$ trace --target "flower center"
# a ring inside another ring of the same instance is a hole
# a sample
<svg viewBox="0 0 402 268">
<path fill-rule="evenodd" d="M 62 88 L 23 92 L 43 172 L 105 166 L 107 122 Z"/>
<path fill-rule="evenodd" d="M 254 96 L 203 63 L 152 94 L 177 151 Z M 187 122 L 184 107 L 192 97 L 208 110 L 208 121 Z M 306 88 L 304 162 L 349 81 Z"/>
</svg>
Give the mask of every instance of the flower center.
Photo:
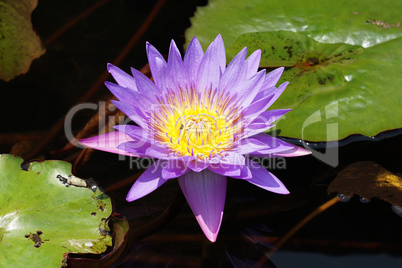
<svg viewBox="0 0 402 268">
<path fill-rule="evenodd" d="M 208 90 L 201 95 L 193 89 L 181 90 L 177 92 L 172 92 L 158 99 L 159 105 L 153 116 L 155 131 L 155 139 L 164 144 L 178 156 L 193 156 L 202 160 L 209 159 L 218 155 L 223 156 L 227 150 L 231 149 L 243 130 L 241 122 L 242 115 L 239 111 L 239 107 L 231 102 L 229 94 L 222 93 L 218 94 L 212 90 Z"/>
</svg>

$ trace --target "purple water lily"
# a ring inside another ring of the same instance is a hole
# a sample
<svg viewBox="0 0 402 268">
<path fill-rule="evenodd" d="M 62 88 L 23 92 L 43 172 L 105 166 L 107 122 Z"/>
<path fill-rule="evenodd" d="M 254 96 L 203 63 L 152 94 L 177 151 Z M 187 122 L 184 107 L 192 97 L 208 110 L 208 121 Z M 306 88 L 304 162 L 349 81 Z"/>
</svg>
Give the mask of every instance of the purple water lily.
<svg viewBox="0 0 402 268">
<path fill-rule="evenodd" d="M 179 184 L 199 224 L 207 238 L 212 242 L 216 240 L 222 220 L 226 195 L 227 177 L 242 179 L 266 190 L 281 194 L 289 193 L 281 181 L 263 167 L 245 157 L 244 155 L 276 157 L 288 157 L 306 155 L 309 151 L 262 133 L 272 127 L 272 123 L 289 111 L 289 109 L 267 110 L 287 86 L 287 82 L 275 87 L 284 69 L 279 68 L 267 74 L 265 70 L 258 71 L 261 54 L 259 49 L 246 58 L 247 51 L 244 47 L 226 68 L 225 50 L 222 38 L 219 34 L 204 53 L 198 40 L 194 38 L 190 43 L 183 59 L 174 41 L 171 42 L 167 63 L 155 47 L 147 43 L 146 50 L 154 83 L 132 67 L 132 77 L 110 63 L 107 68 L 118 84 L 104 82 L 119 101 L 113 101 L 114 105 L 123 112 L 138 125 L 119 125 L 115 127 L 117 131 L 79 141 L 84 145 L 104 151 L 137 157 L 158 159 L 136 181 L 127 195 L 127 201 L 133 201 L 150 193 L 170 179 L 178 178 Z"/>
</svg>

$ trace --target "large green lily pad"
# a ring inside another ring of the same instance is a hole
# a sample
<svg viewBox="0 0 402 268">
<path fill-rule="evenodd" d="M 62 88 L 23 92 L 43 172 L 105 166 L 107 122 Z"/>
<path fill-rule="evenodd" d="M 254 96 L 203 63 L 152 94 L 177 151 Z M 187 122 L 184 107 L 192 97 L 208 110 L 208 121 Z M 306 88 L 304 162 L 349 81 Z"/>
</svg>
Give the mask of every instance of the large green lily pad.
<svg viewBox="0 0 402 268">
<path fill-rule="evenodd" d="M 195 34 L 205 48 L 220 32 L 224 38 L 228 59 L 233 58 L 242 47 L 247 46 L 249 53 L 257 49 L 262 49 L 261 67 L 270 68 L 281 66 L 287 67 L 280 82 L 291 81 L 288 87 L 272 108 L 292 108 L 291 112 L 276 123 L 281 136 L 314 141 L 328 141 L 342 139 L 352 134 L 362 134 L 368 136 L 373 136 L 383 131 L 402 127 L 402 120 L 398 114 L 402 114 L 402 95 L 401 91 L 402 79 L 402 57 L 401 44 L 402 28 L 400 14 L 402 2 L 384 1 L 379 5 L 374 1 L 325 1 L 313 0 L 299 1 L 295 0 L 283 1 L 276 0 L 270 1 L 257 0 L 243 1 L 214 0 L 206 7 L 198 8 L 191 27 L 186 33 L 188 42 Z"/>
<path fill-rule="evenodd" d="M 16 76 L 28 72 L 30 66 L 33 59 L 40 57 L 45 51 L 39 37 L 34 31 L 31 22 L 31 13 L 37 5 L 38 0 L 0 0 L 0 79 L 7 81 L 11 80 Z"/>
<path fill-rule="evenodd" d="M 72 252 L 100 253 L 105 251 L 112 241 L 106 221 L 112 211 L 111 200 L 97 188 L 78 187 L 73 185 L 68 187 L 70 180 L 74 180 L 73 184 L 80 184 L 85 182 L 71 175 L 71 164 L 61 161 L 32 162 L 27 171 L 21 169 L 22 159 L 11 155 L 0 155 L 0 267 L 60 267 L 65 258 L 67 253 Z"/>
</svg>

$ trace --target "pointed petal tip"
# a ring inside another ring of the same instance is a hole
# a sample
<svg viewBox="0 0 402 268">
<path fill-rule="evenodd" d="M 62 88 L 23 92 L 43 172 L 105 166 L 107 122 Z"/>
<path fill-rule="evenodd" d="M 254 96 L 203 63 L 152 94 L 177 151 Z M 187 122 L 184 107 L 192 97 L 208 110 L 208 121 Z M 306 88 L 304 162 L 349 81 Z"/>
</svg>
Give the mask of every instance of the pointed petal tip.
<svg viewBox="0 0 402 268">
<path fill-rule="evenodd" d="M 116 106 L 117 103 L 117 105 L 122 102 L 118 100 L 110 100 L 112 104 Z"/>
<path fill-rule="evenodd" d="M 129 202 L 131 202 L 135 200 L 135 199 L 131 197 L 128 195 L 126 197 L 126 201 Z"/>
<path fill-rule="evenodd" d="M 179 184 L 188 203 L 194 214 L 199 225 L 207 238 L 212 242 L 216 240 L 222 221 L 226 195 L 227 179 L 225 176 L 220 175 L 208 170 L 199 173 L 191 172 L 184 175 L 178 178 Z"/>
<path fill-rule="evenodd" d="M 302 147 L 296 146 L 295 147 L 295 148 L 291 150 L 283 152 L 278 153 L 278 155 L 285 157 L 295 157 L 304 156 L 312 154 L 312 151 L 310 151 Z"/>
<path fill-rule="evenodd" d="M 134 192 L 133 192 L 130 190 L 126 197 L 126 201 L 128 202 L 132 202 L 141 198 L 145 196 L 146 195 L 138 195 L 138 193 Z"/>
<path fill-rule="evenodd" d="M 198 42 L 198 38 L 195 36 L 194 36 L 191 41 L 190 43 L 193 42 Z"/>
<path fill-rule="evenodd" d="M 278 191 L 274 192 L 278 194 L 286 195 L 290 194 L 290 192 L 286 187 L 282 187 L 284 188 L 280 188 Z"/>
<path fill-rule="evenodd" d="M 290 83 L 287 81 L 283 83 L 279 86 L 279 88 L 283 88 L 288 87 L 286 86 Z"/>
<path fill-rule="evenodd" d="M 222 34 L 218 34 L 214 40 L 211 44 L 211 46 L 213 42 L 214 44 L 216 43 L 220 45 L 221 46 L 223 46 L 224 42 L 223 43 L 223 39 L 221 35 Z"/>
<path fill-rule="evenodd" d="M 215 242 L 219 233 L 221 222 L 220 222 L 218 227 L 216 228 L 210 228 L 213 226 L 208 226 L 206 222 L 203 219 L 201 215 L 199 215 L 195 217 L 204 234 L 209 241 L 214 242 Z M 222 222 L 223 215 L 223 211 L 221 214 L 221 220 Z M 216 230 L 213 230 L 214 229 Z"/>
<path fill-rule="evenodd" d="M 209 238 L 207 237 L 210 242 L 214 243 L 216 240 L 216 236 L 215 238 L 213 237 Z"/>
<path fill-rule="evenodd" d="M 176 46 L 176 44 L 174 40 L 175 39 L 171 39 L 170 44 L 170 46 Z"/>
<path fill-rule="evenodd" d="M 108 63 L 107 64 L 107 69 L 109 73 L 111 73 L 111 69 L 116 66 L 112 65 L 114 64 Z"/>
</svg>

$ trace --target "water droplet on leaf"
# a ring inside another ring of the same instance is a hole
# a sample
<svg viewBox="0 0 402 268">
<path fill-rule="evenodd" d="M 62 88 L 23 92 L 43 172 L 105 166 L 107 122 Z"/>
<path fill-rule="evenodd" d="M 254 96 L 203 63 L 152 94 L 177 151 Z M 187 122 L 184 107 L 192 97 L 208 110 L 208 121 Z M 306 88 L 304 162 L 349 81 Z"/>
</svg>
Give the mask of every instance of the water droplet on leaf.
<svg viewBox="0 0 402 268">
<path fill-rule="evenodd" d="M 361 197 L 360 200 L 360 202 L 365 204 L 369 202 L 370 200 L 367 199 L 363 197 Z"/>
<path fill-rule="evenodd" d="M 349 196 L 342 194 L 337 194 L 337 199 L 338 197 L 339 201 L 344 202 L 348 202 L 352 197 L 353 196 Z"/>
<path fill-rule="evenodd" d="M 393 212 L 397 214 L 398 216 L 402 217 L 402 207 L 400 206 L 392 206 L 391 208 Z"/>
</svg>

